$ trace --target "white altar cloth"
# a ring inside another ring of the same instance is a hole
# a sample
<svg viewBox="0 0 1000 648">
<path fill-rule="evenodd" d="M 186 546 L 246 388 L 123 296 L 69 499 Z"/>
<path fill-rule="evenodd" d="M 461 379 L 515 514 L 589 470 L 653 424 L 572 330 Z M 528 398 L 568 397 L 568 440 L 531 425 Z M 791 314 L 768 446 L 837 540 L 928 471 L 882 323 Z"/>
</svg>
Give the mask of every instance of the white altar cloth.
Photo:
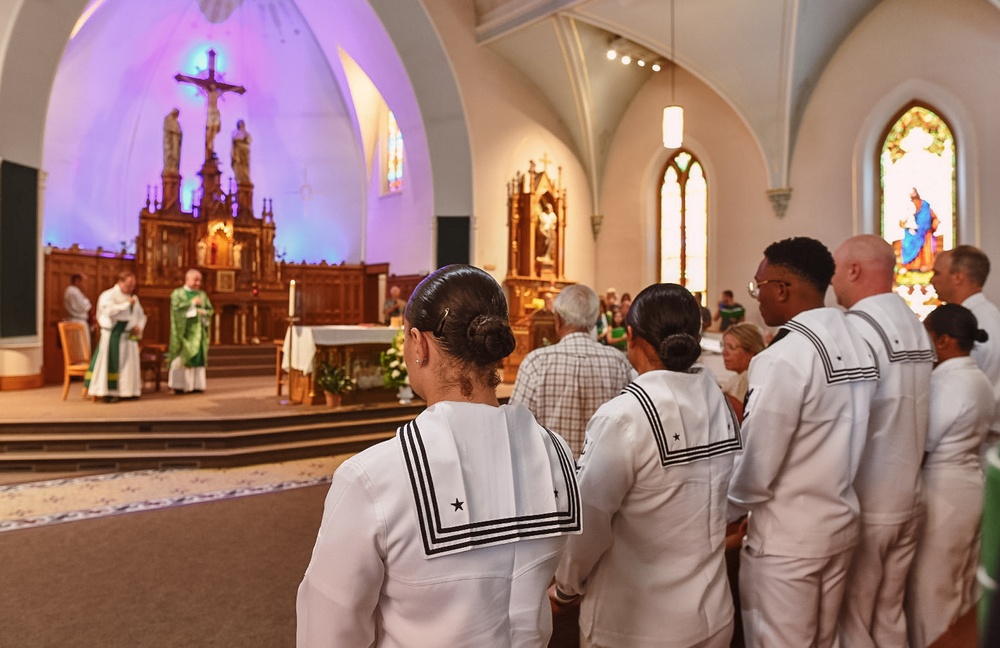
<svg viewBox="0 0 1000 648">
<path fill-rule="evenodd" d="M 288 372 L 290 360 L 291 367 L 306 374 L 312 374 L 314 367 L 314 357 L 318 346 L 340 346 L 364 344 L 384 344 L 387 350 L 399 329 L 383 327 L 338 325 L 314 326 L 297 326 L 287 328 L 282 350 L 283 354 L 282 369 Z M 290 333 L 294 330 L 295 337 L 291 344 L 292 350 L 289 354 Z"/>
</svg>

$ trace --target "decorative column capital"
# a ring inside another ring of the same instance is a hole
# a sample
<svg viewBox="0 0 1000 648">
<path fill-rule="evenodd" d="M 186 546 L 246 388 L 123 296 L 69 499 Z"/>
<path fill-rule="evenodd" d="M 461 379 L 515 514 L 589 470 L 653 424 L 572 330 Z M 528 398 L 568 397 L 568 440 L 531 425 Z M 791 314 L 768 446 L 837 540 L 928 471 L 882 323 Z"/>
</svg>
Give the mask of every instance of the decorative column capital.
<svg viewBox="0 0 1000 648">
<path fill-rule="evenodd" d="M 601 214 L 594 214 L 590 217 L 591 219 L 592 231 L 594 239 L 596 240 L 600 231 L 603 221 L 604 216 Z"/>
<path fill-rule="evenodd" d="M 787 188 L 770 189 L 766 193 L 772 205 L 775 215 L 779 218 L 783 218 L 786 212 L 792 192 L 792 188 Z"/>
</svg>

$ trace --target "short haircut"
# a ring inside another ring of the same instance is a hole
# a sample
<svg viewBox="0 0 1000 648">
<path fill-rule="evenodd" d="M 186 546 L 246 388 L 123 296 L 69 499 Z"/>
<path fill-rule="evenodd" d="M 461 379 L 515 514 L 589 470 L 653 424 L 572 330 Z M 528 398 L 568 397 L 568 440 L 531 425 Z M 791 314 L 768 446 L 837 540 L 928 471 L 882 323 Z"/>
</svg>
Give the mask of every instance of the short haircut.
<svg viewBox="0 0 1000 648">
<path fill-rule="evenodd" d="M 734 298 L 734 292 L 731 290 L 726 289 L 722 291 L 722 295 L 726 297 L 733 298 Z"/>
<path fill-rule="evenodd" d="M 75 273 L 71 275 L 70 282 L 71 284 L 75 284 L 80 281 L 82 281 L 84 277 L 81 273 Z"/>
<path fill-rule="evenodd" d="M 117 281 L 120 283 L 126 281 L 130 277 L 135 278 L 136 276 L 134 272 L 128 270 L 120 271 L 117 277 Z"/>
<path fill-rule="evenodd" d="M 765 249 L 764 255 L 770 265 L 777 265 L 785 268 L 804 279 L 820 293 L 825 294 L 835 270 L 835 263 L 832 255 L 828 248 L 819 241 L 808 237 L 794 237 L 773 243 Z"/>
<path fill-rule="evenodd" d="M 581 284 L 574 284 L 564 288 L 556 297 L 553 303 L 553 309 L 569 327 L 588 330 L 596 324 L 599 315 L 600 303 L 597 294 L 590 288 Z"/>
<path fill-rule="evenodd" d="M 951 250 L 951 262 L 950 269 L 952 273 L 959 271 L 964 272 L 972 282 L 981 287 L 986 283 L 990 270 L 990 262 L 988 257 L 983 251 L 976 247 L 968 245 L 960 245 Z"/>
</svg>

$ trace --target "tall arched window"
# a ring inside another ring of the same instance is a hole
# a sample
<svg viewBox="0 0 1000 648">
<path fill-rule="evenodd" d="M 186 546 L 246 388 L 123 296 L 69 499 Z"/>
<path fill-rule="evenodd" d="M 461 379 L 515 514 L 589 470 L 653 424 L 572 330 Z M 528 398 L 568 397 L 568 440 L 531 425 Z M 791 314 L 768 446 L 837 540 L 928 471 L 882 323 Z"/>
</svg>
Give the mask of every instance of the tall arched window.
<svg viewBox="0 0 1000 648">
<path fill-rule="evenodd" d="M 393 112 L 388 110 L 385 152 L 386 156 L 384 161 L 385 169 L 385 189 L 387 193 L 393 193 L 401 191 L 403 186 L 403 140 L 402 135 Z"/>
<path fill-rule="evenodd" d="M 705 292 L 707 288 L 707 182 L 702 164 L 688 151 L 680 148 L 667 162 L 660 189 L 660 218 L 659 237 L 660 281 L 680 284 L 695 292 Z"/>
<path fill-rule="evenodd" d="M 925 105 L 915 102 L 900 111 L 887 128 L 879 154 L 881 186 L 881 235 L 893 245 L 896 255 L 896 290 L 917 314 L 923 317 L 939 303 L 930 283 L 935 254 L 955 246 L 957 214 L 956 148 L 952 130 L 937 111 Z"/>
</svg>

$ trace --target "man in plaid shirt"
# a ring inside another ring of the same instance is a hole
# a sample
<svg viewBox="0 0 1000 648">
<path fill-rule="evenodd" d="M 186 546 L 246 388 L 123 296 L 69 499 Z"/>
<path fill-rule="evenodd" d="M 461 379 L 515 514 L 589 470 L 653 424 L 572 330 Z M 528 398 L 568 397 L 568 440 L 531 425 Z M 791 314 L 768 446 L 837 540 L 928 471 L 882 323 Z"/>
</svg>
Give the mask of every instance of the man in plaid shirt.
<svg viewBox="0 0 1000 648">
<path fill-rule="evenodd" d="M 565 287 L 553 301 L 556 333 L 560 340 L 557 344 L 536 349 L 530 353 L 520 365 L 510 403 L 524 405 L 530 410 L 541 425 L 559 434 L 568 442 L 576 458 L 581 454 L 587 422 L 599 407 L 622 391 L 636 376 L 625 354 L 614 348 L 599 344 L 594 337 L 593 331 L 599 315 L 599 298 L 589 287 L 577 284 Z"/>
</svg>

